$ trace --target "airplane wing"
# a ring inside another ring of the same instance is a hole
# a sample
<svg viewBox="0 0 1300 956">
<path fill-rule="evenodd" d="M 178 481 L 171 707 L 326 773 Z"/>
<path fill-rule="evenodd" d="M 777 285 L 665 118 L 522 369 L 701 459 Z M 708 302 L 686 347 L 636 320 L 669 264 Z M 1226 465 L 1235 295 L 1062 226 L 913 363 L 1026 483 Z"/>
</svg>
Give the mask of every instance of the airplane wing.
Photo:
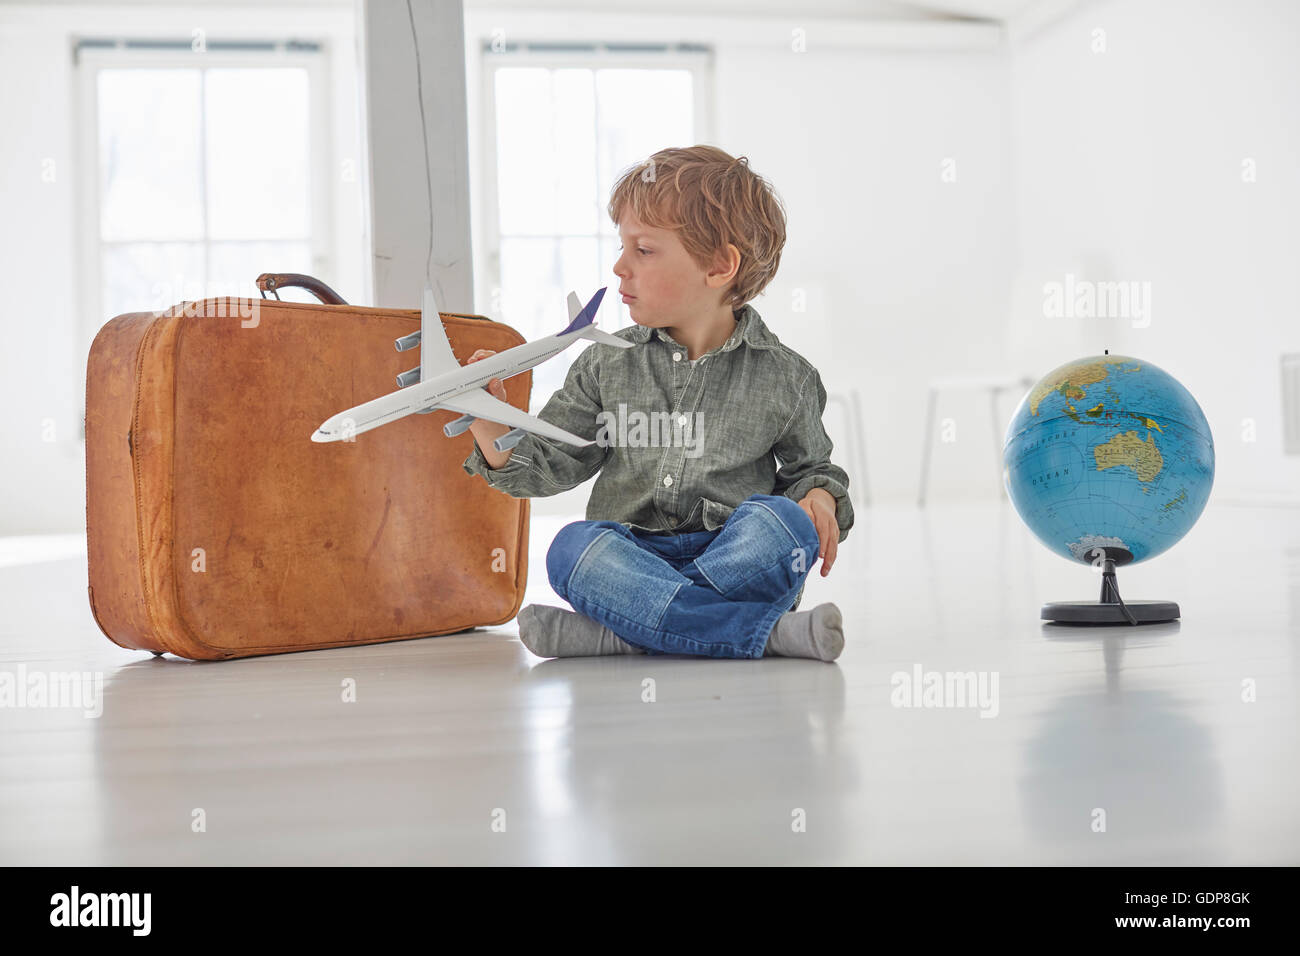
<svg viewBox="0 0 1300 956">
<path fill-rule="evenodd" d="M 438 402 L 436 406 L 517 428 L 570 444 L 580 446 L 593 445 L 593 441 L 584 439 L 497 399 L 482 389 L 474 389 Z"/>
<path fill-rule="evenodd" d="M 455 358 L 439 314 L 432 288 L 426 287 L 423 298 L 421 322 L 420 351 L 420 381 L 427 381 L 437 376 L 461 368 L 460 364 Z"/>
</svg>

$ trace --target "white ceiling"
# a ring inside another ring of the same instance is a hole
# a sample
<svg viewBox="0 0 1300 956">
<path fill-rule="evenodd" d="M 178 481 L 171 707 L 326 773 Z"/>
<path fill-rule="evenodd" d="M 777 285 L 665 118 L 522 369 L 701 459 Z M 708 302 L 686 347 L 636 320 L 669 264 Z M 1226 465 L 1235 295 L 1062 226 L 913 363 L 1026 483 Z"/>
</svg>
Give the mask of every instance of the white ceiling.
<svg viewBox="0 0 1300 956">
<path fill-rule="evenodd" d="M 466 8 L 539 11 L 550 10 L 585 10 L 620 11 L 645 14 L 655 11 L 709 15 L 752 15 L 796 18 L 803 16 L 874 20 L 972 19 L 1007 22 L 1025 13 L 1028 8 L 1055 5 L 1060 0 L 801 0 L 795 3 L 790 0 L 658 0 L 651 9 L 641 0 L 464 0 Z M 72 5 L 92 7 L 167 5 L 180 6 L 231 5 L 228 0 L 43 0 L 39 5 Z M 270 7 L 352 6 L 361 0 L 264 0 L 260 5 Z M 33 5 L 34 0 L 0 0 L 0 5 Z"/>
<path fill-rule="evenodd" d="M 1014 46 L 1053 21 L 1061 18 L 1074 7 L 1093 0 L 656 0 L 651 8 L 642 0 L 462 0 L 466 9 L 481 17 L 497 11 L 553 17 L 560 21 L 572 20 L 574 14 L 627 14 L 631 16 L 685 15 L 722 20 L 729 18 L 791 22 L 819 19 L 854 21 L 863 24 L 980 24 L 999 27 Z M 0 0 L 0 10 L 39 12 L 43 8 L 77 8 L 110 11 L 134 7 L 144 9 L 166 5 L 174 11 L 189 8 L 220 7 L 237 10 L 252 6 L 268 12 L 310 17 L 312 9 L 347 14 L 364 0 L 38 0 Z M 397 0 L 368 0 L 372 2 L 401 2 Z"/>
<path fill-rule="evenodd" d="M 1005 22 L 1018 15 L 1026 8 L 1049 0 L 797 0 L 656 0 L 652 10 L 641 0 L 464 0 L 466 7 L 478 10 L 505 9 L 540 11 L 551 9 L 585 9 L 650 14 L 654 12 L 689 12 L 701 15 L 776 16 L 792 19 L 803 17 L 827 17 L 868 20 L 972 19 Z"/>
<path fill-rule="evenodd" d="M 1005 23 L 1021 15 L 1030 7 L 1043 5 L 1042 0 L 892 0 L 895 4 L 931 13 L 964 18 L 998 21 Z"/>
</svg>

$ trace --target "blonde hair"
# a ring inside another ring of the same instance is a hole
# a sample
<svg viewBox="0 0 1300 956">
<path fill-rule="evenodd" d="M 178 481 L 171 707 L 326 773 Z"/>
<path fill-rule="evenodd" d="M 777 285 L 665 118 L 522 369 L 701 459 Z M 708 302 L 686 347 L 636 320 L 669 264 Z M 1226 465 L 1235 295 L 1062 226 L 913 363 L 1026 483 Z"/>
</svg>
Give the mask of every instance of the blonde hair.
<svg viewBox="0 0 1300 956">
<path fill-rule="evenodd" d="M 649 159 L 626 170 L 613 188 L 607 211 L 617 226 L 626 211 L 646 226 L 674 230 L 690 257 L 704 269 L 730 244 L 737 246 L 741 262 L 726 300 L 737 309 L 757 296 L 775 276 L 786 237 L 785 209 L 770 183 L 749 168 L 747 156 L 736 158 L 715 146 L 699 145 L 686 148 L 667 148 L 654 153 Z"/>
</svg>

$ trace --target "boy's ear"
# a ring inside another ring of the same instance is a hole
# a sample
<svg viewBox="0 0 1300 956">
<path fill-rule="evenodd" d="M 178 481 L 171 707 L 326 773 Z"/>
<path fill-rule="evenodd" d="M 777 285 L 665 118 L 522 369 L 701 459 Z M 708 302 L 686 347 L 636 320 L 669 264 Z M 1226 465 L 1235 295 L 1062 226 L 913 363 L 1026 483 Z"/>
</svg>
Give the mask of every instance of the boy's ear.
<svg viewBox="0 0 1300 956">
<path fill-rule="evenodd" d="M 741 259 L 739 250 L 734 244 L 728 243 L 725 248 L 716 252 L 707 279 L 708 285 L 712 287 L 725 287 L 734 280 L 739 268 Z"/>
</svg>

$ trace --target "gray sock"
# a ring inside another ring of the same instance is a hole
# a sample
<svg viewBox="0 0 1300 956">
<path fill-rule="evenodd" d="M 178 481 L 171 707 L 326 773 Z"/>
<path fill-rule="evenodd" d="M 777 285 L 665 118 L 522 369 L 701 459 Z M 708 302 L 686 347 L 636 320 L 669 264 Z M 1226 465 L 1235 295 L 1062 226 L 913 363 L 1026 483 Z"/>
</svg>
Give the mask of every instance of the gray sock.
<svg viewBox="0 0 1300 956">
<path fill-rule="evenodd" d="M 829 662 L 834 661 L 842 652 L 844 641 L 841 612 L 834 603 L 822 603 L 811 610 L 786 613 L 779 618 L 768 639 L 762 656 L 778 656 L 811 658 Z"/>
<path fill-rule="evenodd" d="M 625 642 L 606 627 L 588 617 L 563 608 L 535 604 L 523 607 L 518 616 L 521 642 L 535 655 L 546 658 L 627 654 L 646 654 L 644 649 Z"/>
</svg>

